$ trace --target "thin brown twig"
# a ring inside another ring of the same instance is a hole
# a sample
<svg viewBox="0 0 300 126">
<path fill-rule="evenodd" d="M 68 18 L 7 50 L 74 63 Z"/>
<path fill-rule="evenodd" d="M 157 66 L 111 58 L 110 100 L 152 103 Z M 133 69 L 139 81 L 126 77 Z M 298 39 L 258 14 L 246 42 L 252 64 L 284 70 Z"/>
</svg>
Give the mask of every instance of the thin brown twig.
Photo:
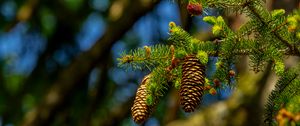
<svg viewBox="0 0 300 126">
<path fill-rule="evenodd" d="M 275 32 L 281 28 L 285 25 L 287 24 L 287 20 L 284 21 L 284 22 L 279 25 L 274 29 L 270 32 Z"/>
</svg>

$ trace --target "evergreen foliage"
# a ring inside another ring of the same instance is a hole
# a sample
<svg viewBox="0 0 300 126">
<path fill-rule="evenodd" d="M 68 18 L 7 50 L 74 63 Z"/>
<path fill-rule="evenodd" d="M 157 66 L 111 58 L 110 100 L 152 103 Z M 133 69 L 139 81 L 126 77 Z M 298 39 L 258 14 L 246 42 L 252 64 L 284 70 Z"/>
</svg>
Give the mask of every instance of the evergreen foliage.
<svg viewBox="0 0 300 126">
<path fill-rule="evenodd" d="M 299 72 L 300 71 L 293 70 L 289 70 L 284 73 L 284 76 L 280 76 L 282 77 L 280 78 L 275 86 L 275 88 L 271 93 L 269 97 L 268 102 L 266 105 L 265 114 L 265 118 L 264 122 L 269 125 L 271 125 L 273 122 L 273 118 L 274 118 L 276 113 L 278 112 L 281 107 L 286 106 L 284 105 L 288 103 L 292 106 L 297 108 L 298 110 L 293 112 L 299 112 L 299 108 L 300 109 L 298 104 L 296 101 L 294 104 L 290 102 L 294 97 L 298 97 L 300 94 L 299 89 L 300 91 Z"/>
<path fill-rule="evenodd" d="M 249 65 L 253 71 L 258 72 L 264 69 L 267 63 L 273 63 L 273 69 L 280 78 L 276 85 L 276 87 L 269 97 L 265 113 L 265 124 L 275 124 L 274 119 L 278 111 L 285 106 L 289 108 L 287 110 L 295 113 L 300 112 L 299 100 L 294 99 L 299 98 L 300 92 L 300 84 L 299 71 L 300 65 L 296 66 L 296 70 L 285 70 L 284 57 L 291 55 L 300 56 L 300 29 L 299 25 L 300 17 L 300 11 L 297 11 L 285 17 L 285 11 L 281 9 L 270 12 L 266 10 L 264 1 L 258 0 L 191 0 L 187 2 L 197 2 L 201 3 L 203 8 L 215 8 L 224 10 L 230 13 L 242 13 L 247 15 L 251 19 L 235 31 L 231 30 L 226 23 L 222 16 L 207 16 L 202 19 L 212 26 L 212 32 L 218 39 L 211 41 L 201 41 L 192 36 L 174 23 L 170 21 L 169 28 L 169 41 L 172 45 L 156 45 L 143 48 L 139 48 L 128 53 L 123 53 L 119 59 L 119 66 L 126 68 L 141 69 L 146 68 L 150 70 L 152 75 L 151 82 L 147 87 L 149 93 L 147 105 L 153 105 L 152 98 L 158 98 L 163 95 L 165 90 L 171 87 L 169 84 L 170 82 L 178 90 L 182 77 L 182 65 L 185 57 L 189 55 L 196 55 L 200 63 L 206 65 L 209 57 L 218 57 L 218 62 L 215 64 L 217 69 L 211 81 L 216 79 L 222 83 L 232 86 L 232 79 L 236 76 L 232 76 L 233 67 L 240 55 L 249 55 L 251 64 Z M 216 86 L 213 88 L 221 88 Z"/>
</svg>

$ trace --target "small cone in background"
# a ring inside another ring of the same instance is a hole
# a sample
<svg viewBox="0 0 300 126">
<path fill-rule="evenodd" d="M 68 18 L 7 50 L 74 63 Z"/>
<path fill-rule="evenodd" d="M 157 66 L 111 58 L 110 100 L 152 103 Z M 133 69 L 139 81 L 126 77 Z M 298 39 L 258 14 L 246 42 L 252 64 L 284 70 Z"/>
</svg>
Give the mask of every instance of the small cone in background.
<svg viewBox="0 0 300 126">
<path fill-rule="evenodd" d="M 201 15 L 203 10 L 202 7 L 203 6 L 199 3 L 195 2 L 189 2 L 187 6 L 187 9 L 188 13 L 194 16 Z"/>
<path fill-rule="evenodd" d="M 134 121 L 139 124 L 143 123 L 143 122 L 149 118 L 150 114 L 151 114 L 154 107 L 154 105 L 150 106 L 146 104 L 147 95 L 147 91 L 146 86 L 149 84 L 150 78 L 151 77 L 150 74 L 146 76 L 145 76 L 140 86 L 137 90 L 136 95 L 133 106 L 132 105 L 131 112 L 132 116 Z M 155 105 L 155 102 L 154 103 Z"/>
<path fill-rule="evenodd" d="M 215 88 L 211 88 L 209 91 L 210 94 L 212 95 L 216 95 L 217 94 L 217 90 L 216 92 Z"/>
<path fill-rule="evenodd" d="M 184 62 L 182 66 L 182 77 L 180 89 L 180 103 L 182 106 L 184 111 L 187 112 L 193 112 L 199 105 L 202 99 L 203 94 L 204 90 L 205 80 L 205 66 L 198 61 L 200 60 L 193 55 L 189 55 L 185 57 Z"/>
</svg>

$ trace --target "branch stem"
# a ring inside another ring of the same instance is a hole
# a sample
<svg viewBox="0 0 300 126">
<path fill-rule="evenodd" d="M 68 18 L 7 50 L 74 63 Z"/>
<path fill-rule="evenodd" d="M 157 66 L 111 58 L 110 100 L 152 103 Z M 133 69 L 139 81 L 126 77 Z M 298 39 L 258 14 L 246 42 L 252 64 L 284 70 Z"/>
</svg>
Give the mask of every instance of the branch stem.
<svg viewBox="0 0 300 126">
<path fill-rule="evenodd" d="M 286 40 L 277 32 L 273 30 L 272 29 L 271 34 L 272 34 L 278 39 L 285 45 L 289 48 L 291 53 L 293 54 L 297 54 L 295 55 L 300 56 L 300 53 L 298 49 L 292 45 Z M 268 23 L 265 20 L 264 22 L 264 18 L 258 13 L 256 8 L 250 4 L 247 5 L 248 8 L 263 25 L 269 27 Z"/>
</svg>

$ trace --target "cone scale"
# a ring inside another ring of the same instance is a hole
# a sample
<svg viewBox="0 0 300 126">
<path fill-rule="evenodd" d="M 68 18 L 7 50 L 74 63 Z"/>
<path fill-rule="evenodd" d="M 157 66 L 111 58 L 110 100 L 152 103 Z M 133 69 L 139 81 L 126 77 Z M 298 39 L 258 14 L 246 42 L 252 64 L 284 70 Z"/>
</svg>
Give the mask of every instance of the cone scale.
<svg viewBox="0 0 300 126">
<path fill-rule="evenodd" d="M 193 55 L 189 55 L 184 58 L 184 62 L 182 66 L 182 77 L 180 89 L 180 103 L 182 107 L 185 112 L 193 112 L 199 105 L 202 99 L 204 89 L 205 79 L 205 66 L 198 61 L 200 60 Z"/>
</svg>

